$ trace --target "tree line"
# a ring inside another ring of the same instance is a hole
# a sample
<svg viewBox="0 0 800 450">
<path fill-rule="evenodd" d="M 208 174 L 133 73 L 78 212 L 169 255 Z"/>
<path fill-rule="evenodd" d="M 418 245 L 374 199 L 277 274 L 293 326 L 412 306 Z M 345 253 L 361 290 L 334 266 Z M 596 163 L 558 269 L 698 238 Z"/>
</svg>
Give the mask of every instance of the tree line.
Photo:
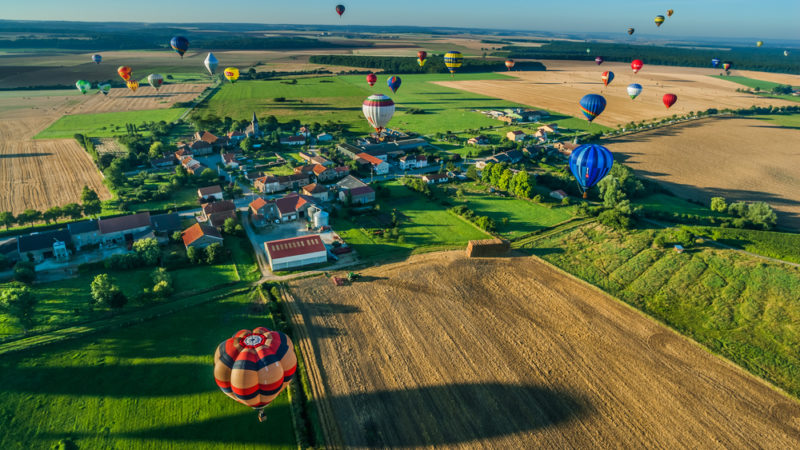
<svg viewBox="0 0 800 450">
<path fill-rule="evenodd" d="M 52 222 L 57 223 L 59 219 L 67 218 L 72 220 L 76 220 L 86 216 L 97 216 L 102 210 L 102 206 L 97 193 L 87 186 L 84 185 L 81 196 L 82 204 L 75 203 L 71 203 L 61 206 L 54 206 L 44 211 L 40 211 L 32 209 L 28 209 L 16 215 L 11 212 L 7 211 L 0 212 L 0 225 L 4 226 L 7 230 L 14 225 L 30 226 L 34 223 L 43 221 L 48 224 Z"/>
<path fill-rule="evenodd" d="M 431 73 L 448 73 L 442 55 L 428 55 L 426 66 L 420 67 L 416 58 L 408 57 L 364 56 L 348 55 L 314 55 L 309 58 L 310 63 L 319 64 L 346 66 L 363 68 L 380 69 L 386 72 L 398 74 Z M 504 61 L 497 59 L 487 59 L 465 58 L 462 67 L 457 69 L 457 73 L 478 73 L 505 70 Z M 516 63 L 515 70 L 532 71 L 543 71 L 547 69 L 542 63 L 536 62 L 521 61 Z"/>
</svg>

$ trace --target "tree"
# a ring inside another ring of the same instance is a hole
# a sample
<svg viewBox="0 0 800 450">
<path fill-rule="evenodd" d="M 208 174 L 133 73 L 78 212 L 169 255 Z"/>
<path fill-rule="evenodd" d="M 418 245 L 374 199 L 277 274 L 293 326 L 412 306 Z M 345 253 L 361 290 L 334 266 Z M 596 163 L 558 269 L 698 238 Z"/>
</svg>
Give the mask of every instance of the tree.
<svg viewBox="0 0 800 450">
<path fill-rule="evenodd" d="M 22 327 L 24 333 L 33 326 L 34 309 L 38 300 L 29 287 L 21 284 L 15 284 L 10 287 L 5 289 L 0 292 L 0 307 L 8 314 L 16 319 Z"/>
<path fill-rule="evenodd" d="M 253 142 L 254 140 L 250 137 L 248 136 L 243 139 L 240 143 L 240 148 L 245 152 L 249 152 L 253 147 Z"/>
<path fill-rule="evenodd" d="M 152 280 L 154 284 L 152 292 L 157 298 L 167 298 L 173 293 L 172 278 L 168 271 L 164 268 L 161 267 L 154 270 L 151 275 Z"/>
<path fill-rule="evenodd" d="M 122 293 L 120 288 L 108 274 L 97 274 L 90 284 L 92 304 L 102 304 L 114 309 L 120 308 L 127 303 L 127 299 Z"/>
<path fill-rule="evenodd" d="M 12 224 L 16 223 L 16 219 L 12 213 L 7 211 L 3 211 L 5 212 L 0 212 L 0 224 L 4 225 L 6 229 L 7 231 Z"/>
<path fill-rule="evenodd" d="M 218 176 L 212 169 L 208 168 L 206 168 L 201 172 L 200 176 L 202 181 L 207 182 L 211 182 L 216 181 L 216 180 Z"/>
<path fill-rule="evenodd" d="M 728 207 L 726 201 L 724 197 L 713 197 L 711 200 L 710 209 L 716 212 L 725 213 Z"/>
<path fill-rule="evenodd" d="M 477 181 L 479 178 L 476 167 L 474 165 L 470 165 L 467 169 L 466 174 L 466 176 L 470 179 Z"/>
<path fill-rule="evenodd" d="M 128 300 L 126 296 L 119 290 L 115 290 L 111 295 L 108 301 L 107 305 L 113 310 L 117 310 L 123 307 L 127 304 Z"/>
<path fill-rule="evenodd" d="M 504 171 L 508 166 L 504 163 L 498 163 L 491 168 L 491 172 L 489 178 L 490 184 L 494 186 L 498 186 L 501 177 Z"/>
<path fill-rule="evenodd" d="M 626 199 L 626 195 L 622 190 L 619 182 L 616 177 L 606 177 L 598 183 L 598 187 L 601 193 L 605 208 L 614 208 L 621 202 Z"/>
<path fill-rule="evenodd" d="M 146 238 L 134 242 L 133 249 L 141 258 L 145 265 L 157 265 L 161 252 L 157 240 L 154 238 Z"/>
<path fill-rule="evenodd" d="M 123 186 L 126 180 L 121 166 L 121 160 L 117 159 L 107 168 L 105 169 L 104 173 L 105 177 L 112 186 Z M 88 200 L 82 200 L 84 203 Z"/>
<path fill-rule="evenodd" d="M 194 264 L 199 264 L 205 261 L 206 257 L 206 253 L 204 249 L 200 248 L 192 247 L 187 247 L 187 259 Z"/>
<path fill-rule="evenodd" d="M 746 203 L 741 201 L 739 202 L 735 202 L 728 205 L 728 213 L 735 216 L 741 217 L 745 217 L 748 211 L 748 207 Z"/>
<path fill-rule="evenodd" d="M 214 243 L 205 248 L 206 258 L 206 262 L 210 265 L 216 264 L 222 260 L 224 254 L 224 250 L 221 244 L 217 243 Z"/>
<path fill-rule="evenodd" d="M 484 183 L 490 183 L 491 173 L 494 166 L 494 163 L 486 163 L 483 170 L 481 174 L 481 181 Z"/>
<path fill-rule="evenodd" d="M 518 197 L 525 198 L 530 198 L 532 191 L 532 187 L 530 181 L 530 177 L 527 171 L 522 170 L 515 175 L 513 184 L 514 186 L 514 195 Z"/>
<path fill-rule="evenodd" d="M 32 209 L 28 209 L 19 214 L 16 220 L 20 223 L 31 225 L 35 222 L 41 220 L 41 212 Z"/>
<path fill-rule="evenodd" d="M 158 158 L 162 156 L 164 152 L 164 145 L 161 141 L 156 141 L 151 144 L 148 153 L 149 158 L 152 159 Z"/>
<path fill-rule="evenodd" d="M 23 283 L 27 284 L 31 284 L 35 279 L 36 275 L 33 262 L 21 261 L 16 264 L 14 268 L 14 280 Z"/>
<path fill-rule="evenodd" d="M 509 189 L 509 185 L 511 181 L 514 174 L 509 168 L 505 168 L 498 179 L 497 186 L 500 189 L 505 191 Z"/>
<path fill-rule="evenodd" d="M 749 205 L 747 212 L 746 218 L 755 225 L 760 225 L 763 229 L 768 230 L 774 227 L 777 222 L 777 215 L 767 203 L 763 202 L 754 202 Z"/>
<path fill-rule="evenodd" d="M 631 222 L 629 217 L 619 210 L 615 209 L 609 209 L 602 212 L 598 215 L 598 221 L 604 225 L 619 230 L 629 229 L 631 225 Z"/>
<path fill-rule="evenodd" d="M 57 206 L 54 206 L 43 212 L 42 216 L 46 223 L 50 223 L 51 220 L 57 222 L 57 219 L 62 216 L 62 212 L 61 208 Z"/>
<path fill-rule="evenodd" d="M 233 235 L 237 232 L 236 231 L 237 222 L 235 218 L 230 217 L 224 221 L 223 228 L 223 232 L 227 234 Z"/>
<path fill-rule="evenodd" d="M 99 197 L 97 193 L 86 185 L 84 185 L 82 189 L 81 198 L 81 202 L 84 203 L 91 201 L 99 201 Z"/>
<path fill-rule="evenodd" d="M 61 208 L 62 216 L 75 220 L 79 219 L 82 215 L 82 209 L 80 205 L 76 203 L 68 203 Z"/>
<path fill-rule="evenodd" d="M 177 242 L 181 242 L 182 240 L 183 232 L 181 231 L 176 231 L 172 233 L 171 237 L 172 241 Z"/>
<path fill-rule="evenodd" d="M 87 216 L 95 216 L 99 214 L 102 210 L 102 205 L 99 201 L 91 201 L 84 203 L 83 208 L 83 213 Z"/>
</svg>

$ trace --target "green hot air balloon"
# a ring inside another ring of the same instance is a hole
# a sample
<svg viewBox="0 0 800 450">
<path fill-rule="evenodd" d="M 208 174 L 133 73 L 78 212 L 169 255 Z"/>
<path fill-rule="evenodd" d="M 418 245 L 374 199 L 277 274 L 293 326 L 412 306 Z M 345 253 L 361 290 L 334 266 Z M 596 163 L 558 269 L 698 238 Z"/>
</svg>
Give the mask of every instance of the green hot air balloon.
<svg viewBox="0 0 800 450">
<path fill-rule="evenodd" d="M 107 96 L 111 89 L 111 84 L 107 83 L 100 83 L 99 85 L 98 83 L 98 88 L 101 93 Z"/>
<path fill-rule="evenodd" d="M 77 89 L 83 94 L 85 95 L 91 88 L 91 83 L 87 81 L 83 80 L 77 80 L 76 85 Z"/>
</svg>

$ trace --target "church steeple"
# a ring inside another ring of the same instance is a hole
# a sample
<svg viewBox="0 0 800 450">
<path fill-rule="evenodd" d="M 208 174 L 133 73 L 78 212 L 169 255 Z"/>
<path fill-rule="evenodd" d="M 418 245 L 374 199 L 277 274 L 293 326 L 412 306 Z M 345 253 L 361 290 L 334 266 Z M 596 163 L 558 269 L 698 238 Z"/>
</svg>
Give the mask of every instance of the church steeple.
<svg viewBox="0 0 800 450">
<path fill-rule="evenodd" d="M 253 133 L 255 137 L 259 137 L 260 133 L 258 121 L 255 112 L 253 112 L 252 121 L 252 127 Z"/>
</svg>

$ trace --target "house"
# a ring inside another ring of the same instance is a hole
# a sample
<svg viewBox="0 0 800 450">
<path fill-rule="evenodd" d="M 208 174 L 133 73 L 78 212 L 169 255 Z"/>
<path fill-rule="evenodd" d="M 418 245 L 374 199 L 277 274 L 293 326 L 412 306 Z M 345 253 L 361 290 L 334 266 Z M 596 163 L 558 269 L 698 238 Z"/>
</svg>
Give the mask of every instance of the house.
<svg viewBox="0 0 800 450">
<path fill-rule="evenodd" d="M 509 131 L 506 136 L 508 140 L 515 142 L 523 141 L 527 136 L 526 135 L 523 131 L 517 130 L 513 130 L 515 131 Z"/>
<path fill-rule="evenodd" d="M 504 161 L 500 162 L 507 162 L 511 164 L 515 164 L 520 162 L 524 159 L 524 155 L 521 151 L 517 150 L 510 150 L 496 155 L 494 156 L 498 157 L 502 155 Z"/>
<path fill-rule="evenodd" d="M 307 127 L 303 126 L 302 126 L 297 133 L 298 136 L 302 136 L 306 138 L 309 138 L 311 134 L 310 130 Z"/>
<path fill-rule="evenodd" d="M 320 164 L 316 164 L 312 169 L 313 172 L 319 182 L 326 182 L 331 181 L 337 178 L 337 173 L 334 169 L 326 167 Z"/>
<path fill-rule="evenodd" d="M 271 270 L 284 270 L 307 265 L 315 264 L 319 264 L 327 262 L 327 250 L 319 235 L 304 236 L 267 242 L 264 244 Z"/>
<path fill-rule="evenodd" d="M 199 131 L 195 133 L 195 141 L 201 141 L 206 142 L 214 148 L 218 149 L 227 146 L 229 141 L 226 136 L 219 137 L 207 131 Z"/>
<path fill-rule="evenodd" d="M 302 136 L 290 136 L 286 137 L 281 137 L 279 141 L 281 145 L 296 146 L 300 145 L 304 145 L 306 141 L 306 138 Z"/>
<path fill-rule="evenodd" d="M 336 179 L 341 178 L 349 175 L 350 171 L 349 167 L 343 166 L 338 166 L 333 168 L 336 173 Z"/>
<path fill-rule="evenodd" d="M 351 175 L 346 175 L 343 179 L 336 183 L 336 187 L 341 191 L 344 190 L 355 189 L 355 188 L 367 186 L 368 185 L 357 178 Z"/>
<path fill-rule="evenodd" d="M 270 175 L 259 178 L 254 181 L 254 188 L 260 192 L 265 193 L 271 193 L 283 191 L 288 189 L 295 190 L 300 188 L 310 183 L 309 175 L 300 173 L 286 176 L 274 176 Z"/>
<path fill-rule="evenodd" d="M 555 190 L 550 192 L 549 196 L 552 198 L 559 200 L 564 200 L 562 199 L 568 198 L 568 196 L 566 192 L 562 190 Z"/>
<path fill-rule="evenodd" d="M 428 184 L 439 184 L 449 182 L 449 178 L 447 174 L 439 173 L 437 174 L 427 174 L 422 176 L 422 180 Z"/>
<path fill-rule="evenodd" d="M 291 193 L 282 198 L 274 200 L 278 210 L 278 214 L 281 222 L 287 222 L 307 217 L 306 213 L 309 207 L 314 206 L 315 202 L 313 198 L 305 195 L 300 195 L 296 193 Z"/>
<path fill-rule="evenodd" d="M 218 185 L 213 185 L 198 189 L 197 193 L 199 198 L 201 202 L 205 202 L 219 200 L 223 200 L 223 192 L 222 188 Z"/>
<path fill-rule="evenodd" d="M 278 192 L 282 190 L 281 185 L 277 177 L 271 175 L 269 176 L 265 176 L 255 179 L 253 183 L 255 189 L 262 193 L 271 193 Z"/>
<path fill-rule="evenodd" d="M 246 137 L 259 138 L 263 136 L 263 132 L 260 130 L 257 118 L 256 117 L 255 112 L 253 112 L 251 123 L 245 130 L 244 133 Z"/>
<path fill-rule="evenodd" d="M 263 198 L 259 197 L 249 204 L 249 209 L 252 215 L 254 221 L 262 223 L 277 219 L 279 216 L 278 210 L 275 201 L 268 201 Z"/>
<path fill-rule="evenodd" d="M 79 251 L 84 247 L 98 244 L 101 242 L 98 221 L 95 219 L 69 223 L 67 227 L 71 236 L 71 240 L 77 251 Z"/>
<path fill-rule="evenodd" d="M 363 152 L 364 150 L 351 144 L 346 143 L 342 143 L 337 145 L 337 150 L 345 156 L 351 159 L 356 159 L 358 154 Z"/>
<path fill-rule="evenodd" d="M 192 175 L 199 175 L 206 167 L 196 160 L 190 156 L 184 156 L 181 161 L 182 166 Z"/>
<path fill-rule="evenodd" d="M 677 243 L 674 247 L 674 250 L 679 254 L 684 252 L 685 250 L 683 246 L 678 244 Z"/>
<path fill-rule="evenodd" d="M 229 200 L 224 200 L 207 203 L 203 205 L 201 217 L 203 221 L 208 222 L 210 225 L 218 228 L 223 226 L 224 222 L 229 218 L 236 218 L 236 208 L 234 202 Z"/>
<path fill-rule="evenodd" d="M 322 132 L 324 133 L 322 133 L 317 135 L 316 138 L 317 142 L 330 142 L 333 140 L 333 136 L 331 134 Z"/>
<path fill-rule="evenodd" d="M 573 151 L 581 145 L 575 143 L 569 142 L 559 142 L 554 144 L 554 148 L 560 153 L 565 156 L 570 156 Z"/>
<path fill-rule="evenodd" d="M 241 131 L 233 131 L 228 133 L 228 137 L 229 141 L 230 142 L 234 144 L 238 144 L 242 141 L 247 137 L 246 134 Z"/>
<path fill-rule="evenodd" d="M 297 174 L 301 174 L 308 175 L 313 174 L 314 170 L 315 164 L 309 164 L 300 166 L 294 168 L 294 173 Z"/>
<path fill-rule="evenodd" d="M 539 127 L 538 126 L 537 131 L 542 131 L 546 133 L 558 133 L 558 124 L 556 123 L 550 123 L 552 124 L 547 124 Z"/>
<path fill-rule="evenodd" d="M 209 155 L 213 153 L 213 146 L 207 142 L 202 140 L 197 140 L 187 146 L 191 151 L 193 155 L 198 156 L 202 156 Z"/>
<path fill-rule="evenodd" d="M 468 145 L 479 146 L 488 145 L 490 142 L 487 136 L 481 135 L 474 137 L 471 138 L 467 141 Z"/>
<path fill-rule="evenodd" d="M 533 137 L 539 142 L 546 142 L 548 138 L 547 132 L 541 129 L 539 129 L 534 133 Z"/>
<path fill-rule="evenodd" d="M 415 155 L 406 155 L 399 158 L 399 165 L 401 170 L 406 170 L 410 169 L 423 168 L 428 166 L 427 156 L 419 154 Z"/>
<path fill-rule="evenodd" d="M 150 163 L 153 168 L 166 168 L 171 167 L 177 164 L 178 160 L 176 158 L 173 154 L 166 154 L 159 158 L 154 158 L 150 160 Z"/>
<path fill-rule="evenodd" d="M 164 213 L 166 214 L 153 215 L 150 219 L 153 232 L 158 235 L 165 236 L 170 236 L 172 233 L 181 229 L 181 219 L 179 213 Z"/>
<path fill-rule="evenodd" d="M 130 247 L 134 241 L 150 237 L 153 237 L 151 221 L 149 212 L 135 214 L 105 219 L 103 218 L 99 219 L 99 229 L 102 241 L 104 245 L 125 245 Z"/>
<path fill-rule="evenodd" d="M 375 174 L 380 175 L 387 174 L 390 168 L 389 164 L 385 161 L 369 154 L 363 152 L 357 155 L 360 158 L 370 163 Z"/>
<path fill-rule="evenodd" d="M 17 237 L 17 250 L 22 261 L 27 261 L 35 263 L 40 263 L 46 259 L 55 258 L 61 261 L 68 259 L 69 253 L 66 247 L 66 243 L 71 242 L 71 235 L 67 228 L 49 231 L 33 233 Z"/>
<path fill-rule="evenodd" d="M 175 158 L 179 161 L 183 160 L 184 157 L 188 156 L 192 156 L 192 153 L 188 146 L 187 147 L 184 143 L 174 154 Z"/>
<path fill-rule="evenodd" d="M 226 168 L 234 169 L 234 170 L 239 168 L 239 163 L 237 158 L 237 154 L 233 153 L 222 153 L 222 159 L 223 163 Z"/>
<path fill-rule="evenodd" d="M 316 164 L 322 165 L 326 167 L 331 167 L 335 165 L 334 162 L 333 162 L 322 156 L 318 155 L 314 155 L 310 160 L 311 163 Z"/>
<path fill-rule="evenodd" d="M 535 110 L 537 111 L 532 111 L 530 114 L 531 121 L 538 122 L 542 120 L 550 117 L 550 113 L 548 111 L 542 110 Z"/>
<path fill-rule="evenodd" d="M 313 183 L 301 188 L 304 195 L 310 196 L 322 201 L 326 202 L 330 200 L 330 190 L 317 183 Z"/>
<path fill-rule="evenodd" d="M 182 239 L 184 244 L 187 249 L 191 247 L 196 248 L 205 248 L 215 243 L 222 244 L 224 240 L 222 236 L 218 230 L 212 226 L 197 223 L 182 232 Z"/>
<path fill-rule="evenodd" d="M 363 186 L 340 191 L 339 196 L 339 200 L 346 203 L 350 199 L 351 204 L 358 205 L 370 203 L 375 201 L 375 192 L 368 184 Z"/>
</svg>

